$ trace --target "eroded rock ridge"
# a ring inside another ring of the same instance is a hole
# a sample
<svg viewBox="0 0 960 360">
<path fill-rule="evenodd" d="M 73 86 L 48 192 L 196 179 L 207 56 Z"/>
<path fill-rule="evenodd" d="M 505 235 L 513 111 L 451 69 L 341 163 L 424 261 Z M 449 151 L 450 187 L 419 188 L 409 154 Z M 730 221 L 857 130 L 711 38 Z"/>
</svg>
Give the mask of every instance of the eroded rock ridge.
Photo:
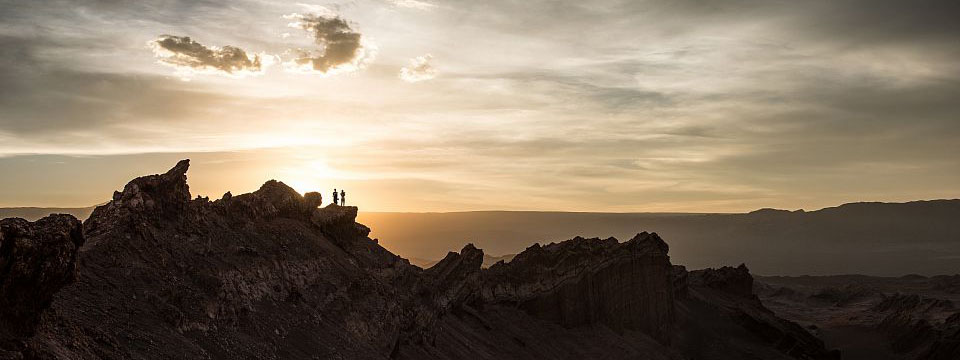
<svg viewBox="0 0 960 360">
<path fill-rule="evenodd" d="M 133 179 L 106 204 L 97 208 L 81 229 L 74 218 L 56 217 L 33 224 L 4 219 L 18 229 L 32 227 L 57 231 L 3 231 L 3 256 L 10 241 L 45 243 L 41 256 L 20 256 L 18 262 L 56 270 L 23 276 L 0 268 L 0 285 L 24 284 L 38 306 L 21 310 L 35 321 L 13 346 L 4 346 L 5 357 L 92 359 L 240 358 L 275 359 L 590 359 L 745 359 L 828 359 L 837 357 L 805 330 L 775 316 L 749 291 L 753 280 L 745 266 L 691 272 L 670 263 L 667 244 L 655 233 L 640 233 L 630 240 L 577 238 L 558 243 L 531 246 L 511 261 L 482 269 L 483 251 L 471 245 L 424 270 L 393 254 L 368 237 L 370 229 L 356 222 L 357 208 L 332 205 L 322 208 L 319 193 L 300 194 L 281 182 L 269 181 L 252 194 L 225 194 L 222 199 L 192 198 L 185 178 L 190 165 L 186 159 L 165 173 Z"/>
</svg>

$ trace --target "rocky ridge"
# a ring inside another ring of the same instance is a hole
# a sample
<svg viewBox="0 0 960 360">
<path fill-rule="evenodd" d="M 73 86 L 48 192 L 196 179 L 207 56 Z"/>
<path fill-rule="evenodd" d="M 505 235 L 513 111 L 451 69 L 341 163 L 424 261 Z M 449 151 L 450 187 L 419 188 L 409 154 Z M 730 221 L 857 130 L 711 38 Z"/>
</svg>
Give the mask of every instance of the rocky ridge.
<svg viewBox="0 0 960 360">
<path fill-rule="evenodd" d="M 12 257 L 16 268 L 30 269 L 23 275 L 1 272 L 0 284 L 26 284 L 33 298 L 16 297 L 5 290 L 2 298 L 23 314 L 0 313 L 0 321 L 16 321 L 18 315 L 37 319 L 15 334 L 3 334 L 2 357 L 94 359 L 158 358 L 357 359 L 634 358 L 653 359 L 831 359 L 837 357 L 801 327 L 772 315 L 748 289 L 753 280 L 745 266 L 689 272 L 670 263 L 667 244 L 654 233 L 641 233 L 628 241 L 577 238 L 556 244 L 531 246 L 511 261 L 482 269 L 483 252 L 470 244 L 425 270 L 387 251 L 368 236 L 370 229 L 356 222 L 357 208 L 333 205 L 320 208 L 321 198 L 316 192 L 301 195 L 281 182 L 269 181 L 253 193 L 212 200 L 191 197 L 185 177 L 190 163 L 184 160 L 165 173 L 135 178 L 90 216 L 81 229 L 70 216 L 54 216 L 31 224 L 21 220 L 3 220 L 21 228 L 62 229 L 58 231 L 16 232 L 17 236 L 40 244 L 38 256 Z M 6 254 L 9 236 L 4 226 L 2 254 Z M 77 226 L 60 228 L 49 224 L 72 222 Z"/>
</svg>

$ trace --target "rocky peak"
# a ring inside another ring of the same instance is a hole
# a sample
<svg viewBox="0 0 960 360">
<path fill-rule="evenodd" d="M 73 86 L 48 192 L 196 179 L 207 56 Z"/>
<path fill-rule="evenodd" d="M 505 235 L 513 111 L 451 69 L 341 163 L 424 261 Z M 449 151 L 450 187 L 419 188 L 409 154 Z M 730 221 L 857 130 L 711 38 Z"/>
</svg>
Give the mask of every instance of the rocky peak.
<svg viewBox="0 0 960 360">
<path fill-rule="evenodd" d="M 341 206 L 332 204 L 313 212 L 311 222 L 320 228 L 323 233 L 338 242 L 341 240 L 352 240 L 361 237 L 365 237 L 369 234 L 370 229 L 363 225 L 355 222 L 359 208 L 351 206 Z"/>
<path fill-rule="evenodd" d="M 139 177 L 127 183 L 122 192 L 115 192 L 113 201 L 118 203 L 117 205 L 124 206 L 131 209 L 167 209 L 171 211 L 182 208 L 185 203 L 190 201 L 191 197 L 187 183 L 186 173 L 189 168 L 189 158 L 180 161 L 172 168 L 163 174 L 151 175 Z"/>
<path fill-rule="evenodd" d="M 658 253 L 667 254 L 669 251 L 669 245 L 656 233 L 649 233 L 644 231 L 635 235 L 633 238 L 626 242 L 631 247 L 636 251 L 643 253 Z"/>
<path fill-rule="evenodd" d="M 172 168 L 163 174 L 142 176 L 132 180 L 126 184 L 122 191 L 115 191 L 111 201 L 106 204 L 97 207 L 85 223 L 85 231 L 96 233 L 112 226 L 114 222 L 125 219 L 129 219 L 131 216 L 157 220 L 164 218 L 175 218 L 181 216 L 190 201 L 191 197 L 187 183 L 186 173 L 189 168 L 189 158 L 180 161 Z"/>
<path fill-rule="evenodd" d="M 480 272 L 483 259 L 483 251 L 477 248 L 472 244 L 467 244 L 459 253 L 449 252 L 446 257 L 435 265 L 424 271 L 425 284 L 424 289 L 434 293 L 434 302 L 443 310 L 447 309 L 451 303 L 462 303 L 476 290 L 477 284 L 476 279 Z"/>
<path fill-rule="evenodd" d="M 252 193 L 229 197 L 225 196 L 222 200 L 231 211 L 243 213 L 238 215 L 243 215 L 256 218 L 270 218 L 279 216 L 298 219 L 309 219 L 320 203 L 320 197 L 318 193 L 308 193 L 309 197 L 302 196 L 295 190 L 282 182 L 274 180 L 268 180 L 258 190 Z"/>
<path fill-rule="evenodd" d="M 742 297 L 753 298 L 753 282 L 754 280 L 745 264 L 742 264 L 737 267 L 730 267 L 726 266 L 717 269 L 709 268 L 690 272 L 689 277 L 690 285 L 706 287 Z"/>
<path fill-rule="evenodd" d="M 485 301 L 497 303 L 513 303 L 535 317 L 559 323 L 567 328 L 600 323 L 616 331 L 637 330 L 661 341 L 667 341 L 665 330 L 673 324 L 674 314 L 671 268 L 665 246 L 657 235 L 644 233 L 623 244 L 614 238 L 600 239 L 579 237 L 559 243 L 552 243 L 545 246 L 534 245 L 519 254 L 510 263 L 499 263 L 484 271 L 482 293 Z"/>
</svg>

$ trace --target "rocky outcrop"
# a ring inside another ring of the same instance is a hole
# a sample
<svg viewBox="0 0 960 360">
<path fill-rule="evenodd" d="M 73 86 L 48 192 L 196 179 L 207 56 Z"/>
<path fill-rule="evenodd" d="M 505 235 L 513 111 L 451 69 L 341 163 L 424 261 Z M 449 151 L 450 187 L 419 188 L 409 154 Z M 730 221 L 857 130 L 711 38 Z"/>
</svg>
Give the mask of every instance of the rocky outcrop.
<svg viewBox="0 0 960 360">
<path fill-rule="evenodd" d="M 673 294 L 667 244 L 655 234 L 643 233 L 623 243 L 613 238 L 603 240 L 578 238 L 546 246 L 534 245 L 517 255 L 511 262 L 496 264 L 484 272 L 482 294 L 485 302 L 514 304 L 536 318 L 557 323 L 570 328 L 594 324 L 602 324 L 615 331 L 633 330 L 642 332 L 660 341 L 669 342 L 667 330 L 673 322 Z"/>
<path fill-rule="evenodd" d="M 281 182 L 269 181 L 255 192 L 212 201 L 203 198 L 191 199 L 186 182 L 187 161 L 182 161 L 167 173 L 135 178 L 110 202 L 97 208 L 83 226 L 88 243 L 79 257 L 81 271 L 76 283 L 58 292 L 26 351 L 31 357 L 84 359 L 107 358 L 339 358 L 379 358 L 390 351 L 406 317 L 401 306 L 410 296 L 400 285 L 420 271 L 374 243 L 354 220 L 356 209 L 340 207 L 319 210 L 319 194 L 303 196 Z M 313 223 L 315 217 L 328 220 Z"/>
<path fill-rule="evenodd" d="M 753 297 L 753 278 L 745 264 L 741 264 L 737 267 L 724 267 L 717 269 L 710 268 L 691 272 L 690 277 L 690 285 L 709 288 L 735 295 L 745 297 Z"/>
<path fill-rule="evenodd" d="M 185 159 L 166 173 L 134 179 L 108 203 L 97 208 L 83 226 L 87 243 L 76 259 L 80 270 L 75 283 L 53 294 L 49 309 L 40 313 L 33 335 L 12 352 L 28 358 L 51 359 L 255 358 L 262 359 L 463 359 L 537 358 L 542 359 L 622 358 L 669 359 L 694 358 L 712 359 L 748 357 L 826 359 L 826 351 L 803 331 L 767 312 L 749 291 L 752 278 L 744 266 L 690 273 L 670 263 L 667 244 L 655 233 L 641 233 L 629 240 L 577 238 L 554 244 L 532 246 L 511 260 L 483 269 L 484 252 L 470 244 L 426 270 L 412 265 L 368 237 L 370 229 L 356 222 L 357 208 L 333 205 L 322 208 L 319 193 L 301 195 L 280 181 L 269 181 L 253 193 L 234 196 L 229 192 L 220 200 L 192 199 L 185 179 L 189 164 Z M 54 289 L 38 279 L 27 286 Z M 76 229 L 69 238 L 83 241 Z M 43 264 L 39 257 L 26 263 Z"/>
<path fill-rule="evenodd" d="M 782 357 L 802 359 L 840 359 L 840 352 L 825 349 L 823 341 L 814 336 L 797 324 L 780 318 L 764 306 L 753 292 L 753 279 L 745 265 L 686 272 L 678 269 L 674 273 L 675 277 L 687 278 L 686 291 L 681 293 L 680 324 L 689 330 L 680 333 L 678 342 L 686 355 L 692 358 L 709 359 L 746 358 L 746 355 L 733 357 L 729 354 L 747 354 L 756 358 L 770 359 Z M 690 338 L 690 333 L 699 335 Z"/>
<path fill-rule="evenodd" d="M 42 312 L 48 307 L 55 293 L 62 287 L 74 281 L 76 273 L 76 261 L 79 248 L 84 243 L 80 222 L 72 215 L 49 215 L 33 223 L 17 218 L 0 220 L 0 349 L 11 349 L 23 348 L 18 340 L 32 335 Z"/>
<path fill-rule="evenodd" d="M 182 160 L 167 172 L 163 174 L 144 176 L 134 179 L 127 184 L 122 191 L 115 191 L 111 201 L 105 205 L 97 207 L 85 223 L 84 233 L 95 235 L 102 232 L 123 230 L 110 228 L 103 221 L 110 219 L 126 219 L 147 220 L 174 219 L 182 216 L 190 199 L 189 187 L 186 182 L 186 173 L 189 167 L 189 160 Z"/>
</svg>

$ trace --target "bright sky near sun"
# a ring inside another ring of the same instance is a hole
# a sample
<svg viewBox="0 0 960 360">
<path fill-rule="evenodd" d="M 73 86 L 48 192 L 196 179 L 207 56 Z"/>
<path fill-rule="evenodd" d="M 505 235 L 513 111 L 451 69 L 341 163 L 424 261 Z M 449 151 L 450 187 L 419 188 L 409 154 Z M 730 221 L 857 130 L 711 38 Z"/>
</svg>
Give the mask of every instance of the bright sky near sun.
<svg viewBox="0 0 960 360">
<path fill-rule="evenodd" d="M 370 211 L 439 211 L 497 209 L 600 211 L 744 211 L 762 207 L 817 208 L 852 201 L 892 201 L 960 197 L 960 27 L 957 1 L 910 2 L 887 0 L 823 1 L 504 1 L 383 0 L 331 2 L 248 0 L 74 1 L 0 1 L 0 206 L 86 206 L 102 202 L 132 177 L 165 171 L 181 158 L 191 158 L 190 182 L 193 193 L 219 198 L 223 192 L 250 192 L 272 177 L 302 191 L 347 188 L 352 203 Z"/>
</svg>

